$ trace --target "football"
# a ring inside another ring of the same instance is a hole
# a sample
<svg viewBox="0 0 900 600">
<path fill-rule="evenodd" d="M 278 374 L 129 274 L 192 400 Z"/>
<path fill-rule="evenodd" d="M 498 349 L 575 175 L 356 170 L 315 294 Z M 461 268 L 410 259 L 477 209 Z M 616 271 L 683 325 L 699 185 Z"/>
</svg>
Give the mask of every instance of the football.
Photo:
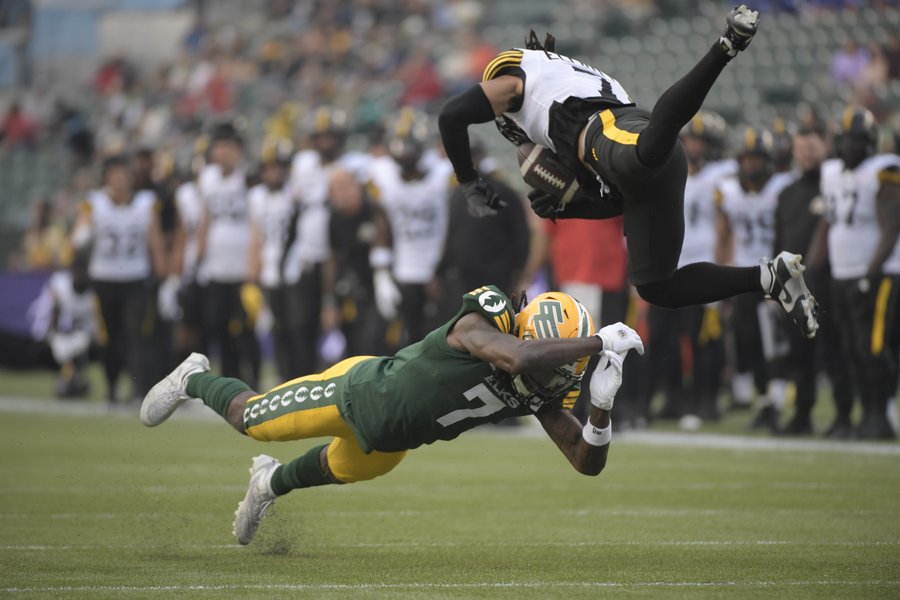
<svg viewBox="0 0 900 600">
<path fill-rule="evenodd" d="M 563 206 L 571 200 L 580 187 L 574 172 L 564 166 L 554 152 L 545 147 L 531 143 L 525 143 L 517 147 L 517 156 L 521 174 L 525 182 L 534 188 L 540 189 L 559 198 Z"/>
</svg>

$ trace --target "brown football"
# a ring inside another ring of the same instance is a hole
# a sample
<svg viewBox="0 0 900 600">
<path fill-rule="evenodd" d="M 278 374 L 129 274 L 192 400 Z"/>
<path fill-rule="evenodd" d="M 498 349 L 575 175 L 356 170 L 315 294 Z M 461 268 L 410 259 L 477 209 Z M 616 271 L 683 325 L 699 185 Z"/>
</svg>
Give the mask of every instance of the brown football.
<svg viewBox="0 0 900 600">
<path fill-rule="evenodd" d="M 517 157 L 523 179 L 530 186 L 552 194 L 560 199 L 563 206 L 570 201 L 580 187 L 574 172 L 562 164 L 554 152 L 545 147 L 531 143 L 525 143 L 517 147 Z"/>
</svg>

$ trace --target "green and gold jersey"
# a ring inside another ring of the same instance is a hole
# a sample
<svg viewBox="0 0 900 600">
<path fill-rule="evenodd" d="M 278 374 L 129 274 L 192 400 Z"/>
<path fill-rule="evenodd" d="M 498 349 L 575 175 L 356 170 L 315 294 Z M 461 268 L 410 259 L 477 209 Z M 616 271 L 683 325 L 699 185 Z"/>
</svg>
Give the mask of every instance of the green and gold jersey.
<svg viewBox="0 0 900 600">
<path fill-rule="evenodd" d="M 364 451 L 376 450 L 386 452 L 411 449 L 440 440 L 452 440 L 465 431 L 484 423 L 495 423 L 507 417 L 532 414 L 511 386 L 509 375 L 495 369 L 489 364 L 467 353 L 455 350 L 446 342 L 449 331 L 462 316 L 474 312 L 482 315 L 503 333 L 512 333 L 515 321 L 515 313 L 510 300 L 495 286 L 485 286 L 464 295 L 462 308 L 448 323 L 428 334 L 424 339 L 401 350 L 393 357 L 382 357 L 364 361 L 350 369 L 339 405 L 342 415 L 354 430 Z"/>
</svg>

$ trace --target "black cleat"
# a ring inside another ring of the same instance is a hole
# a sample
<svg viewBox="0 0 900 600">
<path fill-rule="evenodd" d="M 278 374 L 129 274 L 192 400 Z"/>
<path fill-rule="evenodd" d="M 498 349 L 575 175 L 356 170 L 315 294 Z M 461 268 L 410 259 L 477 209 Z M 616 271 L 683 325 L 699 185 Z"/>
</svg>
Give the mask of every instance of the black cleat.
<svg viewBox="0 0 900 600">
<path fill-rule="evenodd" d="M 730 11 L 726 17 L 727 28 L 718 43 L 720 49 L 732 58 L 739 52 L 745 50 L 757 32 L 759 21 L 758 11 L 748 9 L 746 5 L 741 4 Z"/>
</svg>

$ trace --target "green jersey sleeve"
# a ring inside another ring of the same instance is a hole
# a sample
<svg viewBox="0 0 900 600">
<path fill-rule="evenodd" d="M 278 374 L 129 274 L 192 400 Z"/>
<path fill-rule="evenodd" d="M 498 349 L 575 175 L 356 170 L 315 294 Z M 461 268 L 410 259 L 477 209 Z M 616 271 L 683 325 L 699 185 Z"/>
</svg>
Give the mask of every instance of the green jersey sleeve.
<svg viewBox="0 0 900 600">
<path fill-rule="evenodd" d="M 500 289 L 493 285 L 486 285 L 469 292 L 463 296 L 463 305 L 455 320 L 468 313 L 475 312 L 483 316 L 503 333 L 514 333 L 515 325 L 515 312 L 511 301 Z"/>
</svg>

